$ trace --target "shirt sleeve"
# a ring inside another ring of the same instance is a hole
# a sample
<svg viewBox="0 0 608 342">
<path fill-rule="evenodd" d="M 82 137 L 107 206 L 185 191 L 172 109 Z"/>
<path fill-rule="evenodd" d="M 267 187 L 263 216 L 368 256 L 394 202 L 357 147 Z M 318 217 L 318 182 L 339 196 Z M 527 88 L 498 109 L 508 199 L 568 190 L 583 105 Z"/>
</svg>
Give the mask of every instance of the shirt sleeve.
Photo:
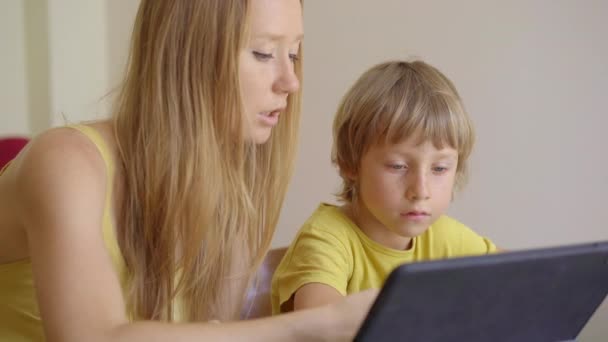
<svg viewBox="0 0 608 342">
<path fill-rule="evenodd" d="M 459 254 L 464 256 L 471 255 L 479 255 L 497 252 L 497 247 L 491 240 L 486 237 L 482 236 L 463 224 L 459 224 L 457 228 L 458 237 L 455 240 L 456 244 L 455 246 Z"/>
<path fill-rule="evenodd" d="M 491 240 L 486 237 L 480 235 L 467 226 L 452 218 L 443 215 L 437 222 L 435 233 L 435 243 L 442 244 L 445 251 L 445 257 L 449 257 L 470 256 L 487 254 L 497 252 L 497 247 Z"/>
<path fill-rule="evenodd" d="M 343 295 L 347 294 L 347 284 L 352 272 L 352 258 L 346 242 L 330 232 L 320 229 L 311 228 L 302 231 L 292 245 L 290 253 L 287 253 L 286 258 L 276 271 L 273 281 L 274 283 L 273 290 L 278 297 L 278 303 L 279 307 L 291 298 L 301 286 L 311 283 L 320 283 L 330 286 Z M 272 310 L 277 311 L 278 307 Z"/>
</svg>

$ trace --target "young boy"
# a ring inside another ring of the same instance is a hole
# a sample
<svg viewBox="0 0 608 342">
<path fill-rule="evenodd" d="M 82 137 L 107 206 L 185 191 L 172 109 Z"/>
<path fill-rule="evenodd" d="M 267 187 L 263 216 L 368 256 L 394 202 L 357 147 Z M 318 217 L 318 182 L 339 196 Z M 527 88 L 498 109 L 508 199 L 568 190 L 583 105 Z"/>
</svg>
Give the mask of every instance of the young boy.
<svg viewBox="0 0 608 342">
<path fill-rule="evenodd" d="M 455 220 L 444 215 L 456 190 L 465 183 L 467 164 L 474 142 L 474 129 L 457 92 L 450 80 L 435 68 L 421 61 L 410 62 L 396 61 L 378 65 L 365 72 L 345 95 L 336 115 L 333 128 L 334 140 L 332 159 L 344 181 L 339 197 L 343 205 L 321 204 L 302 227 L 276 271 L 272 283 L 272 305 L 274 314 L 328 304 L 338 300 L 343 296 L 370 288 L 380 288 L 391 271 L 400 264 L 433 259 L 490 253 L 497 250 L 495 245 Z"/>
</svg>

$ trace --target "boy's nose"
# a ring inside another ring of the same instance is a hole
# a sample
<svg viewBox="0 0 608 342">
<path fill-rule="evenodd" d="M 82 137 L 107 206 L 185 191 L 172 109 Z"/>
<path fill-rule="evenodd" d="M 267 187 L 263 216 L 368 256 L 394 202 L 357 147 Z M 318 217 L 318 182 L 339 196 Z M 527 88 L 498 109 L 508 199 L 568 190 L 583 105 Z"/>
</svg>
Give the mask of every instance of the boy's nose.
<svg viewBox="0 0 608 342">
<path fill-rule="evenodd" d="M 426 175 L 422 174 L 423 173 L 413 174 L 411 180 L 408 185 L 406 192 L 406 195 L 409 200 L 414 201 L 426 200 L 430 198 L 430 193 L 429 188 L 427 183 L 427 179 Z"/>
</svg>

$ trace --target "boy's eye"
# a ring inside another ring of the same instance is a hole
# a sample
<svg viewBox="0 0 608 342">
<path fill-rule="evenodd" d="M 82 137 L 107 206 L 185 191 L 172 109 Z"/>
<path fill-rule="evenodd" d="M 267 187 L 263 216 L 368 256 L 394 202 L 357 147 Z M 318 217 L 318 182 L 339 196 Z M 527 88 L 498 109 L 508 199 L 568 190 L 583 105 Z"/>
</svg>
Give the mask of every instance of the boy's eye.
<svg viewBox="0 0 608 342">
<path fill-rule="evenodd" d="M 261 61 L 266 61 L 273 58 L 273 55 L 269 53 L 264 53 L 256 51 L 254 51 L 252 52 L 255 58 Z"/>
<path fill-rule="evenodd" d="M 403 170 L 407 168 L 407 166 L 406 165 L 398 164 L 390 164 L 389 167 L 390 168 L 394 170 Z"/>
<path fill-rule="evenodd" d="M 289 54 L 289 59 L 290 57 L 291 61 L 295 63 L 296 62 L 300 59 L 299 58 L 297 54 Z"/>
</svg>

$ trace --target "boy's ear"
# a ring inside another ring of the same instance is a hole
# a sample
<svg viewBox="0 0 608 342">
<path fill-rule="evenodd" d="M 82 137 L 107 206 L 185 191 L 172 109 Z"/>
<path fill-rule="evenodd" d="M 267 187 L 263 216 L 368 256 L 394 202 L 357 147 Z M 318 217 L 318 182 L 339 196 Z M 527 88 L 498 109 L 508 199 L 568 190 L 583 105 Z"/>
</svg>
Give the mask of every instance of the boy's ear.
<svg viewBox="0 0 608 342">
<path fill-rule="evenodd" d="M 353 170 L 348 169 L 346 170 L 342 170 L 342 176 L 352 181 L 356 181 L 358 177 L 357 172 Z"/>
</svg>

